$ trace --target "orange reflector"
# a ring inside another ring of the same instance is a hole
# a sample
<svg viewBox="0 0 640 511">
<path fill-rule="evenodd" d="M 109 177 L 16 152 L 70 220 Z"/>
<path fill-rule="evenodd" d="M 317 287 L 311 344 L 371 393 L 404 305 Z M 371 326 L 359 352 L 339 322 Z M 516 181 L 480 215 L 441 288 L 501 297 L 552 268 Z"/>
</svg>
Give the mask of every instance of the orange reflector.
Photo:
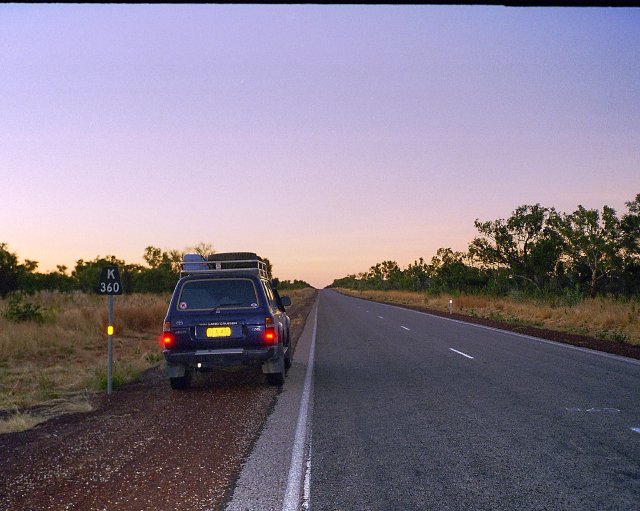
<svg viewBox="0 0 640 511">
<path fill-rule="evenodd" d="M 110 324 L 107 328 L 107 333 L 109 336 L 113 335 L 114 331 L 114 327 L 111 325 Z"/>
</svg>

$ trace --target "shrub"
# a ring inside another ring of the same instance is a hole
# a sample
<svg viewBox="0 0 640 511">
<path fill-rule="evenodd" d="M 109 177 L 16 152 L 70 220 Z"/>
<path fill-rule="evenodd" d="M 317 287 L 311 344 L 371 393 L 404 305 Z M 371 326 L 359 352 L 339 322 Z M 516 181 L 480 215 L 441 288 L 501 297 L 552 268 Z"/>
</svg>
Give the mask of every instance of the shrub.
<svg viewBox="0 0 640 511">
<path fill-rule="evenodd" d="M 23 295 L 14 295 L 9 301 L 7 307 L 3 313 L 4 318 L 10 321 L 17 322 L 34 321 L 40 323 L 44 321 L 44 310 L 40 305 L 36 305 L 29 302 L 24 302 Z"/>
<path fill-rule="evenodd" d="M 129 383 L 139 381 L 142 375 L 142 370 L 129 363 L 120 364 L 114 361 L 112 367 L 112 390 L 116 390 Z M 101 391 L 106 391 L 108 387 L 108 376 L 106 368 L 102 367 L 95 370 L 95 376 L 93 386 Z"/>
</svg>

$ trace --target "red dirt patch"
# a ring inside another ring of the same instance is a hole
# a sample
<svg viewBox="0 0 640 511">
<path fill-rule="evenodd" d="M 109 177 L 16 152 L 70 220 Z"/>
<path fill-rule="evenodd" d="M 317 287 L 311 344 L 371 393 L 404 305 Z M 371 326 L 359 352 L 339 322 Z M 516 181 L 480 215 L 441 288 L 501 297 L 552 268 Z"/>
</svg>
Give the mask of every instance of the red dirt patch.
<svg viewBox="0 0 640 511">
<path fill-rule="evenodd" d="M 28 431 L 0 436 L 0 454 L 4 462 L 0 471 L 0 510 L 32 509 L 36 510 L 161 509 L 211 509 L 223 503 L 229 484 L 237 477 L 241 461 L 245 458 L 262 427 L 279 390 L 266 385 L 260 370 L 244 369 L 200 375 L 194 378 L 194 387 L 186 392 L 173 392 L 159 369 L 152 369 L 145 374 L 142 381 L 111 395 L 97 397 L 97 411 L 57 417 Z"/>
</svg>

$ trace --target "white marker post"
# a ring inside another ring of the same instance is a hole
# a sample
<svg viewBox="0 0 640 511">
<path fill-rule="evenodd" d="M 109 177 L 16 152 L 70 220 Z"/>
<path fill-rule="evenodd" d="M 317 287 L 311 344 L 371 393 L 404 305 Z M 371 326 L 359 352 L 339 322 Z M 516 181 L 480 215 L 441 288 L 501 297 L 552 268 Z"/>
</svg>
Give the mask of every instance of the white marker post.
<svg viewBox="0 0 640 511">
<path fill-rule="evenodd" d="M 112 392 L 112 381 L 113 341 L 112 341 L 114 330 L 113 321 L 113 311 L 114 295 L 122 295 L 122 287 L 118 268 L 115 266 L 110 267 L 103 267 L 101 273 L 97 289 L 97 293 L 103 295 L 108 295 L 108 324 L 107 328 L 108 340 L 107 386 L 107 392 L 109 396 Z"/>
<path fill-rule="evenodd" d="M 452 314 L 452 310 L 453 302 L 452 298 L 450 298 L 449 303 L 449 307 L 450 317 Z"/>
</svg>

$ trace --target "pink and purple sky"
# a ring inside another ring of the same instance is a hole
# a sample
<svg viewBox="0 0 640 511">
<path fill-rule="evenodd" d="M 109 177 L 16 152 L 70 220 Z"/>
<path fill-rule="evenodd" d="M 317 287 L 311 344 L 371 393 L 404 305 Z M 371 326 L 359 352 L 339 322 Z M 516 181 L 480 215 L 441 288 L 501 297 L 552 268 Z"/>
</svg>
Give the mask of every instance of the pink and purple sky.
<svg viewBox="0 0 640 511">
<path fill-rule="evenodd" d="M 421 256 L 429 260 L 440 246 L 464 251 L 476 233 L 473 221 L 508 217 L 518 205 L 539 203 L 571 213 L 579 204 L 597 209 L 609 204 L 621 213 L 640 190 L 640 8 L 517 8 L 478 6 L 39 5 L 0 5 L 0 239 L 23 259 L 39 260 L 41 272 L 110 254 L 138 264 L 147 245 L 180 250 L 200 242 L 211 243 L 217 251 L 254 251 L 269 258 L 280 279 L 303 279 L 318 287 L 389 258 L 404 266 Z"/>
</svg>

